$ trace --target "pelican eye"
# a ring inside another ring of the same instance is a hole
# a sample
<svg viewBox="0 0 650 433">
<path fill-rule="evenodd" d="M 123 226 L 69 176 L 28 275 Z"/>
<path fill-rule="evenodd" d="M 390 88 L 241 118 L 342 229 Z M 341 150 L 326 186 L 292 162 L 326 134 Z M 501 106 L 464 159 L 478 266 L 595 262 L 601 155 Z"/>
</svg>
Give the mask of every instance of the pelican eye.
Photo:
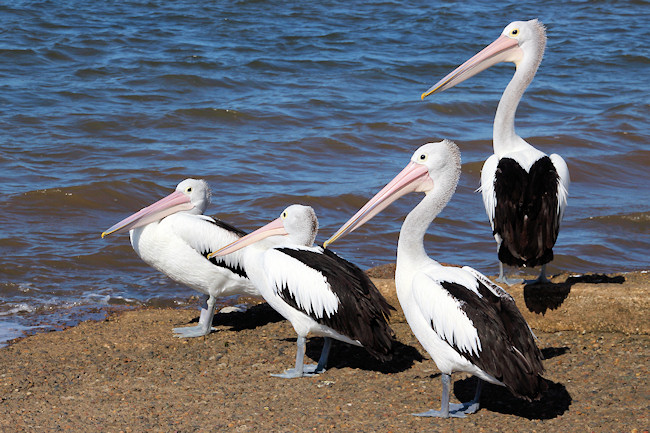
<svg viewBox="0 0 650 433">
<path fill-rule="evenodd" d="M 187 187 L 185 191 L 187 192 L 185 193 L 191 193 L 192 191 L 192 187 Z"/>
<path fill-rule="evenodd" d="M 424 153 L 421 153 L 418 158 L 419 162 L 425 162 L 428 158 L 428 154 Z"/>
<path fill-rule="evenodd" d="M 287 217 L 287 213 L 286 211 L 282 213 L 281 218 L 286 219 Z"/>
<path fill-rule="evenodd" d="M 511 29 L 510 35 L 513 36 L 517 36 L 519 34 L 519 30 L 516 28 L 512 30 Z"/>
</svg>

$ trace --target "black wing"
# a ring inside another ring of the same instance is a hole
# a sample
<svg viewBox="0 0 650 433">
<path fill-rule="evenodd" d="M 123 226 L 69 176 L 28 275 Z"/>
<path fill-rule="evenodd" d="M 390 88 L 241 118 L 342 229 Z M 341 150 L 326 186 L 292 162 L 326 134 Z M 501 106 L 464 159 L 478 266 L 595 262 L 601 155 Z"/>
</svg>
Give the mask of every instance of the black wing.
<svg viewBox="0 0 650 433">
<path fill-rule="evenodd" d="M 331 316 L 324 315 L 319 318 L 311 316 L 318 322 L 354 340 L 358 340 L 373 356 L 380 360 L 385 361 L 391 358 L 392 344 L 394 337 L 394 333 L 388 322 L 391 312 L 394 308 L 390 305 L 369 278 L 361 269 L 327 249 L 323 249 L 319 252 L 310 250 L 287 248 L 275 248 L 279 251 L 322 273 L 339 300 L 339 307 L 336 313 Z M 289 305 L 308 314 L 308 312 L 300 308 L 295 299 L 286 286 L 278 292 Z"/>
<path fill-rule="evenodd" d="M 477 330 L 482 349 L 478 354 L 465 352 L 452 345 L 456 351 L 484 371 L 502 382 L 515 396 L 529 400 L 539 398 L 547 386 L 546 381 L 540 375 L 545 371 L 542 362 L 543 357 L 525 320 L 518 309 L 511 296 L 497 296 L 494 290 L 490 290 L 481 280 L 477 280 L 479 295 L 459 284 L 445 281 L 439 282 L 447 291 L 460 302 L 461 308 L 472 322 Z"/>
<path fill-rule="evenodd" d="M 500 235 L 503 240 L 498 254 L 500 261 L 508 265 L 532 267 L 550 262 L 553 258 L 553 248 L 559 232 L 558 199 L 558 174 L 549 156 L 544 156 L 535 162 L 527 173 L 518 162 L 510 158 L 500 158 L 495 175 L 495 190 L 496 202 L 494 220 L 494 233 Z"/>
</svg>

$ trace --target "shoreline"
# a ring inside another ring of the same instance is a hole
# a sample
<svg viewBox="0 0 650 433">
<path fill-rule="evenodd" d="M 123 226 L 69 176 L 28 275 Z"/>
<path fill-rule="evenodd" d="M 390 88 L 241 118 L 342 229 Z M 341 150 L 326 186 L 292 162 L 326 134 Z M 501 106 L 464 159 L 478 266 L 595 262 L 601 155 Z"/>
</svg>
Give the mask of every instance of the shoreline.
<svg viewBox="0 0 650 433">
<path fill-rule="evenodd" d="M 40 313 L 30 311 L 28 316 L 21 316 L 20 321 L 12 319 L 13 315 L 7 315 L 2 317 L 8 323 L 15 324 L 15 328 L 1 329 L 7 336 L 0 334 L 0 349 L 22 339 L 33 335 L 68 329 L 86 321 L 102 321 L 109 315 L 123 311 L 139 310 L 152 308 L 167 309 L 185 309 L 198 312 L 201 295 L 193 291 L 181 304 L 162 303 L 158 300 L 150 304 L 117 303 L 113 304 L 88 304 L 68 306 L 57 306 Z M 542 297 L 550 293 L 556 303 L 546 302 L 542 299 L 536 299 L 534 286 L 527 289 L 525 301 L 529 303 L 533 312 L 541 313 L 543 317 L 548 310 L 560 306 L 570 291 L 571 286 L 581 282 L 592 284 L 601 284 L 605 283 L 624 284 L 626 276 L 630 276 L 632 284 L 643 284 L 644 275 L 650 280 L 650 271 L 633 270 L 614 274 L 580 274 L 565 272 L 553 275 L 550 280 L 555 284 L 550 287 L 542 287 Z M 373 280 L 394 279 L 395 262 L 370 268 L 365 271 Z M 239 297 L 216 302 L 219 308 L 240 305 L 248 307 L 259 303 L 262 299 Z M 527 313 L 520 303 L 524 297 L 515 295 L 519 292 L 520 283 L 510 287 L 500 284 L 515 298 L 523 313 Z M 535 275 L 517 274 L 517 277 L 534 278 Z M 33 319 L 34 324 L 24 325 L 25 319 Z M 389 291 L 383 290 L 387 299 L 394 295 Z M 536 316 L 524 314 L 526 321 Z M 497 276 L 488 276 L 493 282 Z M 618 330 L 615 326 L 611 328 L 614 332 Z"/>
<path fill-rule="evenodd" d="M 268 376 L 292 365 L 295 352 L 295 334 L 291 326 L 263 302 L 243 312 L 217 313 L 213 322 L 216 331 L 205 337 L 181 340 L 172 336 L 171 327 L 188 325 L 198 319 L 198 310 L 147 307 L 111 312 L 100 321 L 87 321 L 61 331 L 40 333 L 14 340 L 0 351 L 0 427 L 13 431 L 42 430 L 105 431 L 389 431 L 563 431 L 580 426 L 587 431 L 647 431 L 650 388 L 647 381 L 650 352 L 649 309 L 650 273 L 640 272 L 612 275 L 554 276 L 552 285 L 535 291 L 518 284 L 508 289 L 538 338 L 544 356 L 549 392 L 540 402 L 527 403 L 511 396 L 504 388 L 486 385 L 479 412 L 464 419 L 444 420 L 414 417 L 409 414 L 440 406 L 439 371 L 409 330 L 396 298 L 392 279 L 390 266 L 369 270 L 377 287 L 397 309 L 390 321 L 399 341 L 393 361 L 383 364 L 373 359 L 365 350 L 337 342 L 333 346 L 327 372 L 314 377 L 286 380 Z M 476 380 L 457 373 L 453 376 L 452 401 L 471 399 Z M 318 359 L 322 338 L 308 339 L 307 358 Z M 544 314 L 528 311 L 545 307 Z"/>
</svg>

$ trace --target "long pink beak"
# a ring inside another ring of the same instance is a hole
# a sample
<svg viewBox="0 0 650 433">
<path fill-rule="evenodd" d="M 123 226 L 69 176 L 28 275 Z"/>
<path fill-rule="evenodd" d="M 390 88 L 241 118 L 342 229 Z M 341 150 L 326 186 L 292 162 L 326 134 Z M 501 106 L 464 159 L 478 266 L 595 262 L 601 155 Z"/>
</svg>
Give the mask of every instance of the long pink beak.
<svg viewBox="0 0 650 433">
<path fill-rule="evenodd" d="M 506 61 L 517 63 L 523 55 L 523 52 L 515 39 L 502 35 L 493 42 L 460 66 L 446 76 L 421 95 L 421 100 L 434 93 L 441 92 L 458 84 L 488 68 L 498 63 Z"/>
<path fill-rule="evenodd" d="M 216 256 L 223 256 L 234 252 L 247 246 L 271 236 L 276 235 L 286 235 L 288 234 L 284 227 L 283 221 L 282 217 L 277 219 L 247 235 L 232 243 L 218 250 L 213 252 L 206 257 L 209 259 Z"/>
<path fill-rule="evenodd" d="M 370 200 L 351 218 L 331 237 L 323 244 L 325 248 L 339 238 L 344 236 L 353 231 L 364 224 L 400 197 L 409 193 L 420 190 L 424 183 L 432 182 L 428 172 L 428 168 L 424 165 L 410 162 L 401 172 Z"/>
<path fill-rule="evenodd" d="M 191 203 L 190 198 L 186 195 L 179 191 L 174 191 L 169 195 L 119 222 L 108 229 L 101 234 L 102 238 L 114 233 L 120 233 L 158 221 L 165 217 L 180 211 L 190 210 L 194 207 Z"/>
</svg>

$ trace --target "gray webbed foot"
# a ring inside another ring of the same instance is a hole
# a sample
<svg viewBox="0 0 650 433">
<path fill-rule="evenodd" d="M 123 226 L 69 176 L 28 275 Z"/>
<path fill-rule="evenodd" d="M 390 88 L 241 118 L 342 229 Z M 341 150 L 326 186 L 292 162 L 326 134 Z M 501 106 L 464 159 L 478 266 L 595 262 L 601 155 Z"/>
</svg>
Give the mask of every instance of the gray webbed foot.
<svg viewBox="0 0 650 433">
<path fill-rule="evenodd" d="M 288 379 L 304 377 L 308 377 L 315 376 L 321 373 L 323 371 L 317 371 L 317 364 L 308 364 L 303 366 L 303 368 L 301 369 L 294 368 L 285 370 L 283 373 L 279 373 L 271 374 L 271 376 L 276 377 Z"/>
<path fill-rule="evenodd" d="M 216 299 L 214 297 L 210 296 L 207 301 L 207 308 L 202 308 L 201 311 L 198 325 L 194 326 L 173 328 L 174 336 L 180 338 L 191 338 L 204 336 L 209 334 L 211 331 L 216 329 L 211 326 L 213 319 Z"/>
<path fill-rule="evenodd" d="M 204 336 L 209 334 L 213 330 L 217 330 L 211 327 L 205 327 L 201 325 L 196 326 L 184 327 L 173 328 L 173 332 L 175 337 L 180 338 L 191 338 Z"/>
</svg>

